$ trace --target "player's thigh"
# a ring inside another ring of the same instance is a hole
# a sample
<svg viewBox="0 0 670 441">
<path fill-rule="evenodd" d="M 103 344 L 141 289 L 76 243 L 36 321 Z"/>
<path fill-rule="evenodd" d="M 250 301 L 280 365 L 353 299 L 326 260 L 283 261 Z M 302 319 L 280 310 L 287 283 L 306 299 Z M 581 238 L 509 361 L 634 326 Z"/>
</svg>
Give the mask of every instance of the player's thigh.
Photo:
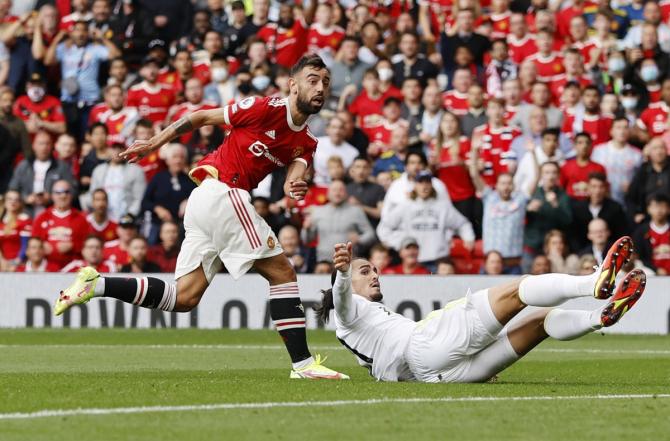
<svg viewBox="0 0 670 441">
<path fill-rule="evenodd" d="M 297 279 L 295 271 L 293 267 L 284 253 L 278 255 L 266 258 L 255 260 L 253 266 L 254 270 L 264 277 L 272 285 L 282 284 L 284 283 L 295 282 Z"/>
</svg>

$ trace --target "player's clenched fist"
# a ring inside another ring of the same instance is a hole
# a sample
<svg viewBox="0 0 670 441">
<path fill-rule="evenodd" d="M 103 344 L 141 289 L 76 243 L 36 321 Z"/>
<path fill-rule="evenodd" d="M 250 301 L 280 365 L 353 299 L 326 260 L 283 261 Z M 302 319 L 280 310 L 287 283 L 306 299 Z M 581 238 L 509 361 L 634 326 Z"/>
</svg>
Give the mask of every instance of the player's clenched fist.
<svg viewBox="0 0 670 441">
<path fill-rule="evenodd" d="M 285 189 L 286 194 L 291 198 L 299 201 L 304 199 L 308 190 L 308 185 L 305 181 L 301 180 L 294 181 L 290 181 L 286 184 Z"/>
<path fill-rule="evenodd" d="M 333 259 L 334 265 L 336 269 L 342 272 L 348 271 L 350 264 L 352 260 L 352 242 L 345 243 L 339 243 L 335 245 L 334 250 L 334 255 Z"/>
</svg>

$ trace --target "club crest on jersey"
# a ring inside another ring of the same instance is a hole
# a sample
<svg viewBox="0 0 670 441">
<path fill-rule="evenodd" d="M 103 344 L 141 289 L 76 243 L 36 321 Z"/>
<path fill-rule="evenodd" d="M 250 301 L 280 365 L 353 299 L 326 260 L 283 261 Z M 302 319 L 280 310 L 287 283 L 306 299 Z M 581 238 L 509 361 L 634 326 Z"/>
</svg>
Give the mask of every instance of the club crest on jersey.
<svg viewBox="0 0 670 441">
<path fill-rule="evenodd" d="M 292 157 L 295 158 L 296 158 L 302 155 L 304 151 L 303 147 L 297 147 L 297 148 L 293 150 Z"/>
<path fill-rule="evenodd" d="M 267 244 L 268 248 L 273 249 L 275 248 L 276 244 L 274 238 L 271 236 L 269 236 L 267 240 Z"/>
<path fill-rule="evenodd" d="M 252 97 L 247 97 L 239 102 L 238 104 L 239 108 L 245 110 L 251 108 L 256 98 Z"/>
</svg>

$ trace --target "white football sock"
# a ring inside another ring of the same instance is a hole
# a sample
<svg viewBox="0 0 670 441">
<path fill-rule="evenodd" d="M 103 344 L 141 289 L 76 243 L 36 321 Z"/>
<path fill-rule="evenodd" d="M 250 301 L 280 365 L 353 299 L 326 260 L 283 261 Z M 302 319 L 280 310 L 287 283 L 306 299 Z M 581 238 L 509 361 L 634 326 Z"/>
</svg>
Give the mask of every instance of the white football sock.
<svg viewBox="0 0 670 441">
<path fill-rule="evenodd" d="M 297 369 L 301 369 L 306 367 L 312 363 L 314 362 L 314 358 L 310 356 L 310 357 L 306 359 L 299 362 L 293 363 L 292 362 L 292 367 L 294 370 Z"/>
<path fill-rule="evenodd" d="M 105 278 L 103 277 L 99 277 L 99 278 L 94 289 L 94 297 L 101 297 L 104 295 L 105 287 Z"/>
<path fill-rule="evenodd" d="M 602 328 L 601 319 L 601 314 L 603 309 L 606 305 L 593 311 L 573 310 L 566 310 L 558 308 L 552 309 L 547 315 L 544 321 L 544 328 L 548 335 L 555 339 L 564 341 L 573 340 L 594 331 Z"/>
<path fill-rule="evenodd" d="M 599 272 L 594 274 L 585 276 L 575 276 L 563 274 L 547 274 L 527 277 L 522 280 L 519 286 L 519 297 L 524 304 L 531 306 L 537 306 L 546 307 L 559 305 L 569 299 L 579 297 L 588 296 L 592 295 L 594 286 Z"/>
</svg>

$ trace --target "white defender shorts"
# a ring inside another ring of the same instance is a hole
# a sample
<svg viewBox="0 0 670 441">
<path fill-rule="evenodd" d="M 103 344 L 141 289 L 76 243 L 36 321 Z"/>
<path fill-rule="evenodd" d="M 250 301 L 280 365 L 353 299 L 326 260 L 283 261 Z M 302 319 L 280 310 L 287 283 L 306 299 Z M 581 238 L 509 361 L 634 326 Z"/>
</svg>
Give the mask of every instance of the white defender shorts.
<svg viewBox="0 0 670 441">
<path fill-rule="evenodd" d="M 250 194 L 242 189 L 232 188 L 216 179 L 210 178 L 204 180 L 191 194 L 188 200 L 184 216 L 185 237 L 177 261 L 175 275 L 176 280 L 191 272 L 201 265 L 210 284 L 214 275 L 220 271 L 223 263 L 233 278 L 237 279 L 251 269 L 255 260 L 267 258 L 281 254 L 283 251 L 276 236 L 263 218 L 258 215 L 250 201 Z"/>
<path fill-rule="evenodd" d="M 458 382 L 467 381 L 467 374 L 475 354 L 494 343 L 503 327 L 495 318 L 488 299 L 488 290 L 481 290 L 449 303 L 444 308 L 432 312 L 424 320 L 420 321 L 411 336 L 405 351 L 405 357 L 416 379 L 422 382 Z"/>
</svg>

